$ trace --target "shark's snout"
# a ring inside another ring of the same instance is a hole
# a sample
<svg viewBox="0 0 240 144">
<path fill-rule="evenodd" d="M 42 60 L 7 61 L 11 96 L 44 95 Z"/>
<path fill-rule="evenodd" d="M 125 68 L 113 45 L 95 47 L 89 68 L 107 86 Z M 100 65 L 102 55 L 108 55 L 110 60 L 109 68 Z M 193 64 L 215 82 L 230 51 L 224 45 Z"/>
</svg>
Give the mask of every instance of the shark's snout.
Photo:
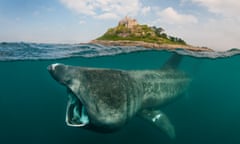
<svg viewBox="0 0 240 144">
<path fill-rule="evenodd" d="M 65 72 L 64 74 L 65 69 L 65 65 L 57 63 L 54 64 L 50 65 L 47 67 L 47 68 L 52 77 L 57 81 L 61 83 L 64 83 L 65 82 L 65 78 L 64 76 Z"/>
<path fill-rule="evenodd" d="M 57 66 L 62 64 L 56 63 L 51 65 L 50 65 L 47 67 L 48 71 L 54 71 Z"/>
</svg>

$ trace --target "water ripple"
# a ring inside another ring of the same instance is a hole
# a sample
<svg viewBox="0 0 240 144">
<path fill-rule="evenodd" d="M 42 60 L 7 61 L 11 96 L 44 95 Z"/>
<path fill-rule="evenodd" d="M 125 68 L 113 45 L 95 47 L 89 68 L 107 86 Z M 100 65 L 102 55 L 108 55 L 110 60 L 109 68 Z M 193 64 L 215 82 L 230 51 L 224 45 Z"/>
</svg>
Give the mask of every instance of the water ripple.
<svg viewBox="0 0 240 144">
<path fill-rule="evenodd" d="M 56 59 L 60 59 L 74 57 L 88 57 L 86 58 L 94 57 L 114 55 L 134 52 L 141 51 L 145 51 L 154 50 L 149 48 L 137 47 L 134 46 L 130 47 L 114 46 L 106 47 L 101 45 L 93 44 L 50 44 L 26 43 L 22 42 L 16 43 L 9 43 L 4 42 L 0 43 L 0 61 L 4 61 L 25 60 L 41 60 Z M 182 55 L 186 55 L 194 57 L 207 58 L 224 58 L 229 57 L 240 54 L 240 50 L 238 49 L 233 49 L 228 51 L 222 52 L 198 52 L 188 51 L 180 49 L 174 50 L 174 52 L 175 52 Z"/>
</svg>

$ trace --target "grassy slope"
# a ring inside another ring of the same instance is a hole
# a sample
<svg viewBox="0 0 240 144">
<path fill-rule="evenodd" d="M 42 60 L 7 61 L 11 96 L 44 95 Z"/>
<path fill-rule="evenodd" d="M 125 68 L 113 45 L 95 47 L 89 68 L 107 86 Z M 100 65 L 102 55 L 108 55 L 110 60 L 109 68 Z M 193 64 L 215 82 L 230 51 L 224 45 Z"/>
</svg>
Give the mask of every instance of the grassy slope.
<svg viewBox="0 0 240 144">
<path fill-rule="evenodd" d="M 164 33 L 160 33 L 158 32 L 154 29 L 145 25 L 137 25 L 130 29 L 122 25 L 120 25 L 114 28 L 111 28 L 102 36 L 96 39 L 99 40 L 109 40 L 113 41 L 122 40 L 139 41 L 150 42 L 148 43 L 166 44 L 179 44 L 186 45 L 186 43 L 182 40 L 181 39 L 169 36 L 168 36 Z"/>
</svg>

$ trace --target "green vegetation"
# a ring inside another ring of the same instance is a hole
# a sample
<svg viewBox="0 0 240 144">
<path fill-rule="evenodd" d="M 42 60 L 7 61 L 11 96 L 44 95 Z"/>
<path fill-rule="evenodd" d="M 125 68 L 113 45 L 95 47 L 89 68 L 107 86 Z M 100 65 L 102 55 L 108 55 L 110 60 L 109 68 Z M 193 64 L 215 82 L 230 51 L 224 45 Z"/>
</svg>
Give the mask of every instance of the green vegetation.
<svg viewBox="0 0 240 144">
<path fill-rule="evenodd" d="M 118 26 L 114 28 L 110 28 L 104 35 L 96 39 L 99 40 L 109 40 L 114 41 L 121 40 L 138 41 L 142 41 L 151 43 L 164 44 L 179 44 L 186 45 L 186 42 L 183 40 L 179 38 L 171 36 L 168 36 L 165 32 L 164 34 L 164 29 L 155 27 L 150 27 L 146 25 L 135 25 L 130 28 L 129 28 L 124 25 L 118 25 Z"/>
</svg>

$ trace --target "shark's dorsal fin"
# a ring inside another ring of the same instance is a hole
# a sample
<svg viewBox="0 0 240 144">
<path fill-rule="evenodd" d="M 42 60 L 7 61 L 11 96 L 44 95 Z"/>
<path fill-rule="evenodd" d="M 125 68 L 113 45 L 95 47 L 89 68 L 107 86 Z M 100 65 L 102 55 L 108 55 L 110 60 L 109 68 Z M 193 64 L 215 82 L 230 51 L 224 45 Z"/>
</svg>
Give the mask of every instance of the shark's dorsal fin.
<svg viewBox="0 0 240 144">
<path fill-rule="evenodd" d="M 156 126 L 161 130 L 167 134 L 171 139 L 174 139 L 175 137 L 175 131 L 174 127 L 171 123 L 166 115 L 162 111 L 158 110 L 151 110 L 145 109 L 143 110 L 139 113 L 139 115 L 140 117 L 149 122 L 155 126 Z"/>
<path fill-rule="evenodd" d="M 179 65 L 182 59 L 182 55 L 180 55 L 176 53 L 175 53 L 166 61 L 168 62 L 165 62 L 163 66 L 162 65 L 161 69 L 177 69 L 177 68 Z"/>
</svg>

